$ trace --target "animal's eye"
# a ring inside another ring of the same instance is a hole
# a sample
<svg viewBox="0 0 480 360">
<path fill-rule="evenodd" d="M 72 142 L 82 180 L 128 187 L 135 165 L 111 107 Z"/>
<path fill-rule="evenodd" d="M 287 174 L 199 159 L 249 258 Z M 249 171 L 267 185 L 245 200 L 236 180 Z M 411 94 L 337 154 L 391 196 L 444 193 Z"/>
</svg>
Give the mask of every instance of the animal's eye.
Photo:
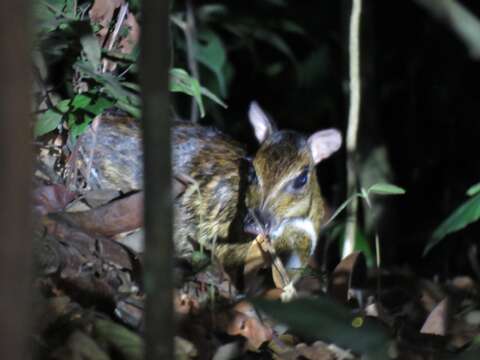
<svg viewBox="0 0 480 360">
<path fill-rule="evenodd" d="M 250 163 L 248 167 L 248 182 L 249 184 L 253 184 L 257 183 L 258 180 L 257 177 L 254 166 Z"/>
<path fill-rule="evenodd" d="M 297 190 L 303 187 L 304 187 L 308 180 L 308 169 L 304 169 L 301 174 L 294 179 L 293 184 L 293 188 Z"/>
</svg>

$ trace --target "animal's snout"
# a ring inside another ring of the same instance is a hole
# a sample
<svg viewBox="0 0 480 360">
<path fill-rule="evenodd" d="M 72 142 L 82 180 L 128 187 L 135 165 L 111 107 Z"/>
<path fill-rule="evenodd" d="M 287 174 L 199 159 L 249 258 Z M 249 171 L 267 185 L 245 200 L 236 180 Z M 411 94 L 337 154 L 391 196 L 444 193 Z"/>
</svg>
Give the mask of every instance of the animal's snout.
<svg viewBox="0 0 480 360">
<path fill-rule="evenodd" d="M 259 209 L 253 209 L 255 210 L 250 210 L 245 218 L 244 223 L 244 231 L 251 234 L 256 235 L 263 233 L 268 234 L 271 228 L 272 222 L 272 216 L 268 212 L 262 211 Z"/>
</svg>

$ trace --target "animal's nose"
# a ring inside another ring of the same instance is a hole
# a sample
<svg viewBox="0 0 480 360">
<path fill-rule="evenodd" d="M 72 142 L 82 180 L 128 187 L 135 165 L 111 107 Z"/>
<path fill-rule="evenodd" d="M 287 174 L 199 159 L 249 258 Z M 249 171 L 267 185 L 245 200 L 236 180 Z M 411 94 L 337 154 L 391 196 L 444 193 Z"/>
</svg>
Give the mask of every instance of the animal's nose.
<svg viewBox="0 0 480 360">
<path fill-rule="evenodd" d="M 266 212 L 262 211 L 259 209 L 250 210 L 245 218 L 244 225 L 244 231 L 251 234 L 256 235 L 263 233 L 267 234 L 270 230 L 271 226 L 271 216 Z"/>
</svg>

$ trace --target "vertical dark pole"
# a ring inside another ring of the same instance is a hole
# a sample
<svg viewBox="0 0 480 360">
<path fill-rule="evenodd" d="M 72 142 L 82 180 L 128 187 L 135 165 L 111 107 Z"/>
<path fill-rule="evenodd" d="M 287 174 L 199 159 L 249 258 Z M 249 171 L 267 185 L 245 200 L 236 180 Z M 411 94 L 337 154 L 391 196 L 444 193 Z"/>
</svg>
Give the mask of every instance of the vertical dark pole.
<svg viewBox="0 0 480 360">
<path fill-rule="evenodd" d="M 30 332 L 31 305 L 30 301 L 31 277 L 31 220 L 32 144 L 30 111 L 31 107 L 30 96 L 31 87 L 30 68 L 30 2 L 25 0 L 3 2 L 0 14 L 0 65 L 2 82 L 0 88 L 0 197 L 2 205 L 0 207 L 0 236 L 1 240 L 0 261 L 0 312 L 1 316 L 0 337 L 0 351 L 2 359 L 14 360 L 28 358 L 30 348 L 28 340 Z"/>
<path fill-rule="evenodd" d="M 147 294 L 146 325 L 146 359 L 174 359 L 173 340 L 174 334 L 172 276 L 172 224 L 170 138 L 170 128 L 168 94 L 168 75 L 170 55 L 169 30 L 169 0 L 142 0 L 142 20 L 140 68 L 143 106 L 142 113 L 145 167 L 145 226 L 146 240 L 145 263 L 145 283 Z"/>
</svg>

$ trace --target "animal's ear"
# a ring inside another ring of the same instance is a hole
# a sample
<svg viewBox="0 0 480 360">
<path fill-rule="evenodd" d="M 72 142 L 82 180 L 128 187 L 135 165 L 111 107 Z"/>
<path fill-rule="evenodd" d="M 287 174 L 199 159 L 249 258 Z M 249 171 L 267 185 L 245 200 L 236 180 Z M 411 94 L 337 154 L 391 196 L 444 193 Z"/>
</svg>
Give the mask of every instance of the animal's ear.
<svg viewBox="0 0 480 360">
<path fill-rule="evenodd" d="M 315 164 L 317 164 L 324 159 L 328 158 L 330 155 L 339 149 L 342 143 L 342 137 L 340 132 L 336 129 L 329 129 L 325 130 L 319 131 L 309 137 L 308 142 L 309 147 L 314 160 Z"/>
<path fill-rule="evenodd" d="M 248 112 L 249 120 L 254 130 L 255 135 L 257 139 L 260 143 L 264 142 L 275 130 L 275 125 L 266 113 L 260 107 L 257 102 L 253 101 L 250 105 Z"/>
</svg>

